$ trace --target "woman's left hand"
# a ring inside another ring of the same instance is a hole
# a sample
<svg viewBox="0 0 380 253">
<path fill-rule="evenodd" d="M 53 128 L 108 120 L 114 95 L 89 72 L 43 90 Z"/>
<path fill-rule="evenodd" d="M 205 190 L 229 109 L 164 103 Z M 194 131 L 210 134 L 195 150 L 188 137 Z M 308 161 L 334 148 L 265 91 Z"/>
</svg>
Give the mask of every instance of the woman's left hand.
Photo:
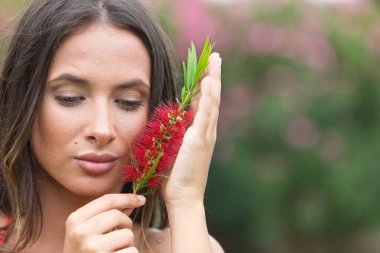
<svg viewBox="0 0 380 253">
<path fill-rule="evenodd" d="M 162 190 L 165 201 L 168 208 L 174 207 L 189 206 L 196 204 L 203 204 L 203 199 L 211 160 L 216 140 L 221 88 L 221 59 L 218 53 L 212 53 L 209 59 L 209 65 L 206 71 L 206 75 L 201 82 L 201 93 L 193 98 L 191 108 L 196 112 L 193 125 L 189 127 L 185 135 L 175 163 L 168 181 L 163 183 Z"/>
</svg>

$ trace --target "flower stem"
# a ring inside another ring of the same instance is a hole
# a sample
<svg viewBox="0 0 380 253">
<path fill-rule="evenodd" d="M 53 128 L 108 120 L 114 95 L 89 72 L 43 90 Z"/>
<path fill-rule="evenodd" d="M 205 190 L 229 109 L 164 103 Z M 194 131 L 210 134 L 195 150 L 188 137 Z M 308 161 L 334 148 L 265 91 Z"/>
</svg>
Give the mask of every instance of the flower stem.
<svg viewBox="0 0 380 253">
<path fill-rule="evenodd" d="M 154 162 L 147 174 L 142 178 L 133 190 L 133 193 L 136 194 L 137 194 L 139 190 L 145 187 L 146 182 L 150 179 L 154 172 L 163 154 L 162 151 L 157 157 Z"/>
</svg>

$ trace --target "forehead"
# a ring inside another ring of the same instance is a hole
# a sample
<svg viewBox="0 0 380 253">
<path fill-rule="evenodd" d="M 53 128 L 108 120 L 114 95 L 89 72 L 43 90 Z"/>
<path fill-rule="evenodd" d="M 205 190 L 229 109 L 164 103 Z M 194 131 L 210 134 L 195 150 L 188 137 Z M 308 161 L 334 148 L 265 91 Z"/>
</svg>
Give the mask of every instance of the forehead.
<svg viewBox="0 0 380 253">
<path fill-rule="evenodd" d="M 135 49 L 147 50 L 144 44 L 140 38 L 136 34 L 129 30 L 119 28 L 108 23 L 94 22 L 76 29 L 72 33 L 65 37 L 60 46 L 60 48 L 67 46 L 67 44 L 78 45 L 85 43 L 85 44 L 98 47 L 99 50 L 103 50 L 109 48 L 123 47 L 127 46 L 128 47 L 135 46 L 134 50 Z"/>
<path fill-rule="evenodd" d="M 132 32 L 115 27 L 109 24 L 101 23 L 96 23 L 82 27 L 66 37 L 57 50 L 50 68 L 48 80 L 57 72 L 74 71 L 82 71 L 76 74 L 84 74 L 93 75 L 92 71 L 99 72 L 103 74 L 120 74 L 120 70 L 127 74 L 129 70 L 138 75 L 148 75 L 150 78 L 150 57 L 147 49 L 141 39 Z M 150 80 L 146 80 L 148 84 Z"/>
</svg>

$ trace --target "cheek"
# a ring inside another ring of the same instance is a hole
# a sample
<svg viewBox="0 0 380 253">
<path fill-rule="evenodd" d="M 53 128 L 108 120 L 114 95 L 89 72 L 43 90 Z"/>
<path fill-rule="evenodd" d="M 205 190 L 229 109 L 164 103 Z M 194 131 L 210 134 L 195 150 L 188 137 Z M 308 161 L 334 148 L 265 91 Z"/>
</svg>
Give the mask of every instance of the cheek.
<svg viewBox="0 0 380 253">
<path fill-rule="evenodd" d="M 32 146 L 36 153 L 40 153 L 42 152 L 51 154 L 50 155 L 58 149 L 59 150 L 65 145 L 69 144 L 76 137 L 75 133 L 78 132 L 78 128 L 80 124 L 77 119 L 79 115 L 75 114 L 68 114 L 63 111 L 56 108 L 56 105 L 48 102 L 50 101 L 45 101 L 41 106 L 39 112 L 37 113 L 35 121 L 33 125 L 32 138 Z"/>
<path fill-rule="evenodd" d="M 138 136 L 146 126 L 149 111 L 148 108 L 143 108 L 143 110 L 139 110 L 138 112 L 127 115 L 118 115 L 121 117 L 115 117 L 116 121 L 116 127 L 118 134 L 121 138 L 121 145 L 123 150 L 122 153 L 124 153 L 125 161 L 123 162 L 130 163 L 130 152 L 132 147 Z"/>
<path fill-rule="evenodd" d="M 128 117 L 124 117 L 119 119 L 116 124 L 117 124 L 118 132 L 121 133 L 124 143 L 126 143 L 128 147 L 132 145 L 134 141 L 141 131 L 145 128 L 148 115 L 147 111 L 146 113 L 142 113 Z"/>
</svg>

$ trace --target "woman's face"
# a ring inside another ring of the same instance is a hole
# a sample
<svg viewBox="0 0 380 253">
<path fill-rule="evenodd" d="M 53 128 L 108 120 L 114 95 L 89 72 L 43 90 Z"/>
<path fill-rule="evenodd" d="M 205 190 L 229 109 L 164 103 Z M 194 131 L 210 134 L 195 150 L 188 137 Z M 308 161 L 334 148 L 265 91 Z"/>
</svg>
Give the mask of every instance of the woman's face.
<svg viewBox="0 0 380 253">
<path fill-rule="evenodd" d="M 44 95 L 33 126 L 32 137 L 32 148 L 38 162 L 50 177 L 48 181 L 78 195 L 95 196 L 111 192 L 119 192 L 122 185 L 122 166 L 130 160 L 129 150 L 135 137 L 145 125 L 148 114 L 150 83 L 150 57 L 142 41 L 133 33 L 105 24 L 92 24 L 66 38 L 57 51 L 49 71 Z"/>
</svg>

